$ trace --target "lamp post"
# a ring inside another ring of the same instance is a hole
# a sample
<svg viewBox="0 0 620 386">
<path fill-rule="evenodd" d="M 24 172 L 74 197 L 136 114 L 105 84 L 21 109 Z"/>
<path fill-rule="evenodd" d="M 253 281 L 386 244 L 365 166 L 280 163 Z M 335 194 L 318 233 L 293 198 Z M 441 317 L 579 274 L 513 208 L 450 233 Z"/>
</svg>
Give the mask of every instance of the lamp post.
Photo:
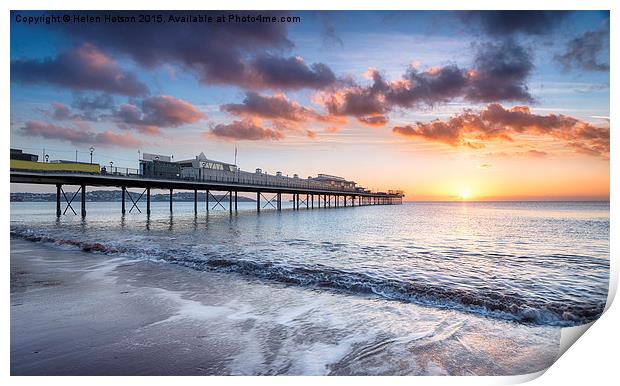
<svg viewBox="0 0 620 386">
<path fill-rule="evenodd" d="M 92 159 L 94 150 L 95 150 L 93 146 L 92 145 L 89 149 L 90 153 L 90 164 L 94 163 L 92 161 Z"/>
<path fill-rule="evenodd" d="M 113 161 L 110 161 L 110 173 L 113 174 Z"/>
</svg>

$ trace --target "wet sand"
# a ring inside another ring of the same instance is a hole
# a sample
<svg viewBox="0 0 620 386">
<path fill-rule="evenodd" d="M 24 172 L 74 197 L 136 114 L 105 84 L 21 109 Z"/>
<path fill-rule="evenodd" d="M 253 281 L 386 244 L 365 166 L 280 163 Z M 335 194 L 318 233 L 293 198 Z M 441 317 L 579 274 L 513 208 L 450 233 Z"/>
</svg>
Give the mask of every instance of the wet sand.
<svg viewBox="0 0 620 386">
<path fill-rule="evenodd" d="M 169 264 L 101 255 L 53 245 L 11 239 L 11 375 L 274 375 L 279 374 L 302 375 L 493 375 L 508 375 L 532 373 L 550 366 L 556 358 L 560 336 L 560 328 L 531 326 L 366 296 L 356 296 L 253 280 L 233 274 L 203 272 Z"/>
</svg>

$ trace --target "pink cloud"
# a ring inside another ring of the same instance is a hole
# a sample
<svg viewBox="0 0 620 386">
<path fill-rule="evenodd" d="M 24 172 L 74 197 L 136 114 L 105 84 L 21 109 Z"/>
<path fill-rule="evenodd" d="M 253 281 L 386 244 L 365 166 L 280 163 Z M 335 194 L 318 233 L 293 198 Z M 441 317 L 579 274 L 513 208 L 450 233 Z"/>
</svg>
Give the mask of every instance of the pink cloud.
<svg viewBox="0 0 620 386">
<path fill-rule="evenodd" d="M 135 75 L 120 68 L 117 62 L 105 54 L 92 44 L 85 43 L 80 46 L 60 53 L 55 58 L 37 59 L 18 59 L 11 62 L 11 78 L 17 81 L 27 83 L 41 83 L 65 87 L 76 90 L 94 90 L 130 96 L 139 96 L 148 94 L 148 89 L 146 85 L 138 80 Z"/>
<path fill-rule="evenodd" d="M 130 133 L 122 134 L 118 134 L 108 130 L 100 133 L 94 132 L 86 127 L 70 128 L 40 121 L 27 121 L 24 126 L 20 129 L 22 134 L 31 137 L 39 137 L 54 140 L 67 141 L 75 145 L 89 145 L 114 146 L 132 148 L 139 146 L 142 142 L 135 138 Z"/>
<path fill-rule="evenodd" d="M 262 127 L 260 121 L 255 119 L 245 119 L 241 121 L 236 120 L 229 124 L 218 124 L 213 129 L 205 134 L 227 139 L 248 140 L 256 141 L 257 140 L 279 140 L 284 138 L 283 133 L 279 131 Z"/>
<path fill-rule="evenodd" d="M 138 130 L 143 133 L 150 135 L 160 135 L 162 128 L 174 128 L 188 124 L 193 124 L 208 117 L 197 108 L 197 107 L 186 101 L 169 96 L 162 95 L 145 98 L 138 106 L 131 104 L 123 104 L 119 108 L 113 115 L 119 127 L 123 129 L 133 128 Z"/>
</svg>

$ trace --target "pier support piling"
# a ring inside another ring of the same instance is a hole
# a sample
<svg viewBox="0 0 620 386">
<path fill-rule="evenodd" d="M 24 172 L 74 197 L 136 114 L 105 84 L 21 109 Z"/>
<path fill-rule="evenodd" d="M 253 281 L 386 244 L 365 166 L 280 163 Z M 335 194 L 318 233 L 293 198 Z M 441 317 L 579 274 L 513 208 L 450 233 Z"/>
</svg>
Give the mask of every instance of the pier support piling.
<svg viewBox="0 0 620 386">
<path fill-rule="evenodd" d="M 280 211 L 281 211 L 281 193 L 277 193 L 277 210 Z"/>
<path fill-rule="evenodd" d="M 169 189 L 169 209 L 170 213 L 173 213 L 173 188 Z"/>
<path fill-rule="evenodd" d="M 260 196 L 261 196 L 260 192 L 257 192 L 256 203 L 257 206 L 256 207 L 257 212 L 260 212 Z"/>
<path fill-rule="evenodd" d="M 86 216 L 86 194 L 85 185 L 81 185 L 81 216 L 84 217 Z"/>
<path fill-rule="evenodd" d="M 150 216 L 151 212 L 151 200 L 150 187 L 148 187 L 146 188 L 147 200 L 147 216 Z"/>
<path fill-rule="evenodd" d="M 126 192 L 126 188 L 127 187 L 123 186 L 121 188 L 121 209 L 122 215 L 125 215 L 126 213 L 125 198 Z"/>
<path fill-rule="evenodd" d="M 198 194 L 197 189 L 194 189 L 194 211 L 195 217 L 198 213 L 197 203 L 198 201 Z"/>
<path fill-rule="evenodd" d="M 209 190 L 206 190 L 205 202 L 206 206 L 206 211 L 208 214 L 209 210 L 209 194 L 210 194 Z"/>
<path fill-rule="evenodd" d="M 230 191 L 228 192 L 229 200 L 229 212 L 232 216 L 232 191 Z"/>
<path fill-rule="evenodd" d="M 56 213 L 57 217 L 60 217 L 62 213 L 61 212 L 61 184 L 56 184 Z"/>
</svg>

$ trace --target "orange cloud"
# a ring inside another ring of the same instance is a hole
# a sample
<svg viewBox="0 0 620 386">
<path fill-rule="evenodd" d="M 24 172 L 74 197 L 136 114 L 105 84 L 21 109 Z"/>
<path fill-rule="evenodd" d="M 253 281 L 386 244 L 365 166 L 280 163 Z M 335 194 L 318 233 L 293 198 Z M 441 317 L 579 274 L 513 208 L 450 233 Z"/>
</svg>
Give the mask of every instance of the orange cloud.
<svg viewBox="0 0 620 386">
<path fill-rule="evenodd" d="M 385 126 L 388 122 L 388 118 L 384 115 L 374 115 L 370 116 L 366 116 L 358 117 L 358 120 L 362 123 L 368 126 L 375 127 L 380 127 Z"/>
<path fill-rule="evenodd" d="M 453 64 L 437 67 L 431 67 L 421 71 L 414 67 L 409 67 L 400 79 L 389 81 L 375 68 L 371 68 L 363 75 L 373 82 L 367 86 L 361 86 L 352 81 L 345 81 L 338 87 L 320 92 L 315 101 L 325 106 L 331 116 L 351 116 L 357 118 L 360 122 L 374 126 L 380 126 L 387 123 L 387 115 L 396 109 L 409 109 L 430 106 L 455 100 L 463 100 L 476 103 L 483 102 L 518 101 L 530 102 L 534 99 L 529 93 L 526 82 L 534 67 L 530 53 L 523 47 L 512 41 L 505 41 L 497 44 L 485 44 L 478 46 L 471 68 L 462 68 Z M 442 132 L 447 128 L 433 127 L 432 131 L 437 131 L 436 135 L 443 136 Z"/>
<path fill-rule="evenodd" d="M 462 113 L 447 120 L 437 120 L 425 123 L 419 121 L 414 125 L 396 126 L 391 130 L 396 134 L 408 137 L 414 137 L 455 146 L 466 146 L 474 148 L 484 148 L 484 142 L 493 140 L 504 141 L 514 141 L 514 135 L 524 134 L 550 137 L 564 141 L 567 146 L 574 148 L 577 152 L 597 156 L 608 157 L 610 149 L 610 127 L 598 127 L 569 116 L 552 114 L 546 115 L 533 114 L 527 106 L 517 106 L 507 109 L 498 104 L 489 104 L 486 108 L 477 113 L 471 110 L 467 110 Z M 544 156 L 542 151 L 530 150 L 529 156 Z"/>
</svg>

